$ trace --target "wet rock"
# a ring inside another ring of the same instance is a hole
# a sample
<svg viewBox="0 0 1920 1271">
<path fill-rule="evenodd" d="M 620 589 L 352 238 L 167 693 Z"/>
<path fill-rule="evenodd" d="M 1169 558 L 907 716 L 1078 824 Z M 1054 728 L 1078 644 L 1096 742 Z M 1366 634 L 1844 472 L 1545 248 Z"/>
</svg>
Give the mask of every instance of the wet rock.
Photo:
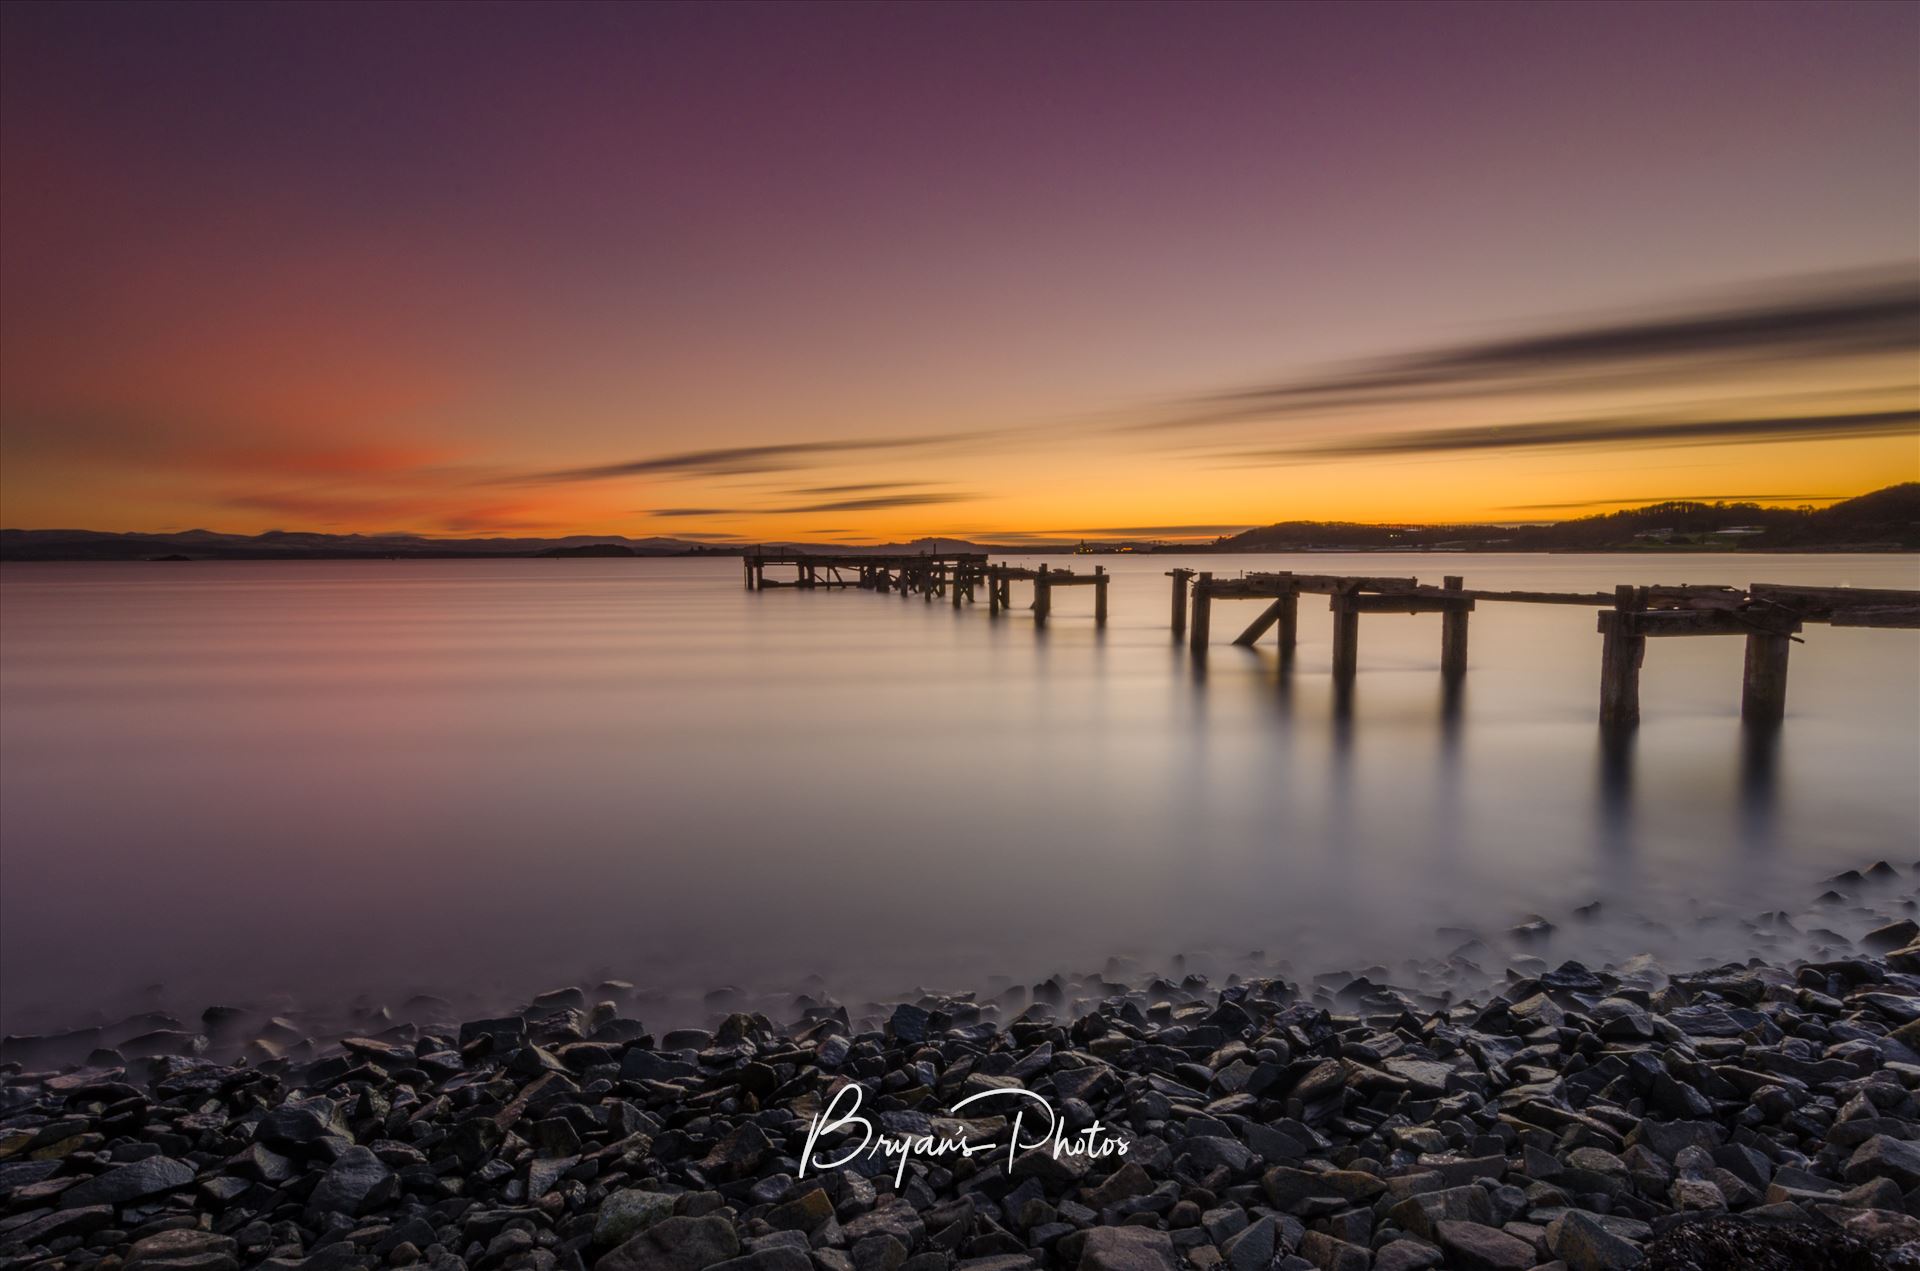
<svg viewBox="0 0 1920 1271">
<path fill-rule="evenodd" d="M 1375 1252 L 1371 1271 L 1424 1271 L 1441 1265 L 1443 1258 L 1442 1250 L 1424 1242 L 1410 1239 L 1398 1239 L 1388 1243 Z"/>
<path fill-rule="evenodd" d="M 353 1146 L 346 1149 L 325 1172 L 309 1199 L 306 1210 L 309 1222 L 323 1222 L 330 1213 L 357 1217 L 390 1200 L 397 1194 L 398 1186 L 394 1172 L 365 1146 Z"/>
<path fill-rule="evenodd" d="M 1461 1186 L 1417 1194 L 1393 1206 L 1386 1215 L 1394 1224 L 1430 1243 L 1437 1241 L 1437 1225 L 1443 1221 L 1489 1224 L 1493 1221 L 1492 1210 L 1486 1191 L 1476 1186 Z"/>
<path fill-rule="evenodd" d="M 174 1191 L 193 1183 L 195 1169 L 185 1162 L 161 1156 L 155 1156 L 112 1169 L 76 1184 L 60 1193 L 59 1206 L 64 1209 L 121 1205 Z"/>
<path fill-rule="evenodd" d="M 752 1250 L 739 1257 L 714 1264 L 714 1271 L 813 1271 L 813 1265 L 806 1250 L 789 1245 L 775 1245 L 764 1248 Z M 884 1271 L 895 1271 L 892 1267 Z"/>
<path fill-rule="evenodd" d="M 1300 1254 L 1307 1264 L 1325 1271 L 1369 1271 L 1372 1259 L 1369 1251 L 1366 1247 L 1341 1240 L 1327 1232 L 1315 1230 L 1306 1233 L 1300 1247 Z"/>
<path fill-rule="evenodd" d="M 1171 1238 L 1164 1232 L 1138 1226 L 1096 1227 L 1087 1232 L 1080 1257 L 1079 1271 L 1178 1271 Z"/>
<path fill-rule="evenodd" d="M 732 1223 L 720 1216 L 691 1217 L 679 1216 L 658 1221 L 601 1258 L 595 1265 L 596 1271 L 700 1271 L 739 1256 L 740 1242 Z"/>
<path fill-rule="evenodd" d="M 1220 1248 L 1229 1271 L 1264 1271 L 1274 1254 L 1278 1242 L 1279 1230 L 1273 1217 L 1263 1217 L 1229 1238 Z"/>
<path fill-rule="evenodd" d="M 1897 949 L 1913 944 L 1920 939 L 1920 924 L 1911 919 L 1901 919 L 1870 931 L 1862 937 L 1861 943 L 1871 949 L 1886 951 Z"/>
<path fill-rule="evenodd" d="M 904 1003 L 896 1007 L 888 1022 L 888 1033 L 898 1041 L 913 1043 L 925 1042 L 929 1029 L 930 1013 L 922 1008 Z"/>
<path fill-rule="evenodd" d="M 1436 1224 L 1436 1243 L 1467 1271 L 1528 1271 L 1537 1261 L 1533 1245 L 1496 1228 L 1473 1222 L 1444 1220 Z"/>
<path fill-rule="evenodd" d="M 1553 1220 L 1547 1227 L 1546 1242 L 1549 1251 L 1558 1259 L 1566 1263 L 1570 1271 L 1624 1271 L 1640 1265 L 1644 1256 L 1638 1245 L 1610 1231 L 1594 1216 L 1578 1211 L 1568 1211 Z"/>
<path fill-rule="evenodd" d="M 1860 1183 L 1883 1177 L 1890 1179 L 1904 1190 L 1920 1186 L 1920 1144 L 1883 1135 L 1875 1135 L 1860 1146 L 1847 1161 L 1842 1176 L 1849 1183 Z"/>
<path fill-rule="evenodd" d="M 192 1229 L 180 1229 L 160 1232 L 133 1242 L 123 1264 L 125 1271 L 237 1271 L 240 1264 L 236 1256 L 236 1242 L 230 1237 Z"/>
<path fill-rule="evenodd" d="M 263 1117 L 256 1128 L 255 1139 L 270 1146 L 303 1147 L 311 1145 L 326 1137 L 352 1138 L 340 1106 L 330 1099 L 315 1097 L 289 1100 Z"/>
<path fill-rule="evenodd" d="M 1316 1102 L 1342 1089 L 1345 1083 L 1345 1074 L 1341 1064 L 1330 1060 L 1317 1065 L 1299 1079 L 1291 1092 L 1292 1097 L 1307 1103 Z"/>
</svg>

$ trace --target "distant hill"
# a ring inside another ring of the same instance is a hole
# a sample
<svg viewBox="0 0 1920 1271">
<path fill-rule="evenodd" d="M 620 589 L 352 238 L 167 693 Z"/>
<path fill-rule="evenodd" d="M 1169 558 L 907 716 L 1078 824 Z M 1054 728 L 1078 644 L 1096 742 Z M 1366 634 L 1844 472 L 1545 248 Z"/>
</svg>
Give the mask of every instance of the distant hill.
<svg viewBox="0 0 1920 1271">
<path fill-rule="evenodd" d="M 240 560 L 530 557 L 565 555 L 663 556 L 727 551 L 688 540 L 665 538 L 632 539 L 616 536 L 569 536 L 555 539 L 529 538 L 440 539 L 408 534 L 368 535 L 271 531 L 253 536 L 225 534 L 199 529 L 167 534 L 111 533 L 81 530 L 0 530 L 0 560 L 137 560 L 165 558 Z"/>
<path fill-rule="evenodd" d="M 1920 550 L 1920 483 L 1903 483 L 1822 508 L 1779 508 L 1750 503 L 1668 502 L 1554 523 L 1519 525 L 1383 525 L 1331 522 L 1281 522 L 1219 539 L 1212 550 L 1225 553 L 1319 550 L 1693 551 L 1706 550 Z"/>
<path fill-rule="evenodd" d="M 552 547 L 536 554 L 542 558 L 564 558 L 585 557 L 589 558 L 620 557 L 630 558 L 640 555 L 633 548 L 619 543 L 592 543 L 574 546 Z"/>
</svg>

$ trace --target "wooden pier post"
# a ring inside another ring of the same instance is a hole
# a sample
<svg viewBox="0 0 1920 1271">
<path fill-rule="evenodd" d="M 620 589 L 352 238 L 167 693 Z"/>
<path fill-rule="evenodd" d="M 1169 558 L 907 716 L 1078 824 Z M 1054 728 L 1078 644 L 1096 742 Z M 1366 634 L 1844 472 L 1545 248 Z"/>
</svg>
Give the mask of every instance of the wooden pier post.
<svg viewBox="0 0 1920 1271">
<path fill-rule="evenodd" d="M 1278 602 L 1280 606 L 1278 617 L 1278 646 L 1281 666 L 1288 666 L 1293 662 L 1297 646 L 1298 618 L 1298 592 L 1290 592 Z"/>
<path fill-rule="evenodd" d="M 1297 634 L 1297 593 L 1290 590 L 1274 600 L 1234 641 L 1236 646 L 1251 647 L 1276 623 L 1281 624 L 1281 644 L 1283 660 L 1290 660 L 1294 639 Z"/>
<path fill-rule="evenodd" d="M 999 588 L 999 574 L 1002 567 L 996 566 L 989 566 L 986 575 L 986 580 L 989 597 L 989 609 L 990 615 L 997 615 L 1001 609 L 1001 594 Z"/>
<path fill-rule="evenodd" d="M 1333 618 L 1333 642 L 1332 675 L 1336 685 L 1350 685 L 1357 673 L 1357 645 L 1359 613 L 1349 593 L 1341 592 L 1330 596 L 1330 607 Z"/>
<path fill-rule="evenodd" d="M 1628 584 L 1615 589 L 1615 609 L 1600 614 L 1600 628 L 1603 634 L 1601 695 L 1600 714 L 1603 727 L 1616 728 L 1633 726 L 1639 722 L 1639 678 L 1647 637 L 1632 632 L 1632 615 L 1644 607 L 1644 598 L 1637 589 Z"/>
<path fill-rule="evenodd" d="M 1770 725 L 1782 722 L 1784 715 L 1790 638 L 1786 635 L 1755 631 L 1746 636 L 1742 705 L 1742 718 L 1750 724 Z"/>
<path fill-rule="evenodd" d="M 754 586 L 753 569 L 751 557 L 743 554 L 742 560 L 745 585 L 745 589 L 752 590 Z"/>
<path fill-rule="evenodd" d="M 1467 648 L 1469 611 L 1463 607 L 1446 610 L 1442 615 L 1442 636 L 1441 667 L 1444 680 L 1454 681 L 1464 677 L 1467 667 Z M 1457 592 L 1463 590 L 1463 579 L 1459 576 L 1444 576 L 1442 589 Z"/>
<path fill-rule="evenodd" d="M 1050 598 L 1051 586 L 1049 578 L 1049 567 L 1043 563 L 1038 568 L 1034 584 L 1034 601 L 1033 608 L 1036 625 L 1044 625 L 1050 613 Z"/>
<path fill-rule="evenodd" d="M 1096 577 L 1095 588 L 1095 603 L 1094 616 L 1096 626 L 1105 626 L 1108 615 L 1108 586 L 1109 580 L 1103 566 L 1094 566 L 1094 573 Z"/>
<path fill-rule="evenodd" d="M 1190 641 L 1191 651 L 1197 655 L 1204 655 L 1210 637 L 1210 618 L 1212 599 L 1211 590 L 1212 572 L 1202 571 L 1198 575 L 1192 594 L 1192 617 Z"/>
<path fill-rule="evenodd" d="M 1168 572 L 1172 580 L 1171 630 L 1175 638 L 1185 633 L 1187 624 L 1187 597 L 1189 581 L 1196 571 L 1182 568 L 1176 568 Z"/>
<path fill-rule="evenodd" d="M 951 607 L 956 610 L 960 609 L 962 604 L 961 583 L 961 576 L 962 566 L 956 562 L 951 568 Z"/>
</svg>

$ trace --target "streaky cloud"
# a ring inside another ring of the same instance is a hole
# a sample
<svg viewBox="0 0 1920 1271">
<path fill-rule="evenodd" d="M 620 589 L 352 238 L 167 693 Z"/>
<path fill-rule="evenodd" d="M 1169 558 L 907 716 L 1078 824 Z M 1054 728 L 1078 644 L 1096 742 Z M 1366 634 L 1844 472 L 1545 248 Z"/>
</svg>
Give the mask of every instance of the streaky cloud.
<svg viewBox="0 0 1920 1271">
<path fill-rule="evenodd" d="M 1123 431 L 1179 429 L 1297 416 L 1336 408 L 1559 391 L 1585 391 L 1653 381 L 1696 379 L 1755 364 L 1833 364 L 1860 357 L 1920 357 L 1920 262 L 1905 263 L 1775 285 L 1742 305 L 1664 313 L 1384 358 L 1344 372 L 1196 395 L 1176 405 L 1170 416 L 1124 426 Z"/>
<path fill-rule="evenodd" d="M 880 491 L 901 491 L 919 489 L 938 483 L 923 481 L 875 481 L 846 484 L 791 488 L 785 492 L 793 495 L 814 496 L 865 494 Z"/>
<path fill-rule="evenodd" d="M 979 495 L 968 493 L 922 493 L 881 496 L 832 501 L 772 509 L 776 514 L 804 514 L 843 511 L 863 511 L 969 502 L 977 500 Z"/>
<path fill-rule="evenodd" d="M 848 511 L 865 511 L 977 501 L 981 496 L 969 493 L 917 493 L 817 502 L 799 505 L 753 508 L 670 508 L 645 510 L 644 515 L 663 517 L 706 517 L 798 515 Z"/>
<path fill-rule="evenodd" d="M 1268 449 L 1241 451 L 1225 456 L 1245 462 L 1293 462 L 1303 460 L 1440 454 L 1553 447 L 1603 447 L 1660 448 L 1818 440 L 1847 440 L 1920 432 L 1920 408 L 1871 412 L 1667 421 L 1628 417 L 1546 421 L 1462 427 L 1409 429 Z"/>
<path fill-rule="evenodd" d="M 638 475 L 723 476 L 803 470 L 816 465 L 817 460 L 840 455 L 934 448 L 981 440 L 996 435 L 990 431 L 923 435 L 794 442 L 686 451 L 619 462 L 543 472 L 498 479 L 505 482 L 533 484 L 579 482 Z"/>
</svg>

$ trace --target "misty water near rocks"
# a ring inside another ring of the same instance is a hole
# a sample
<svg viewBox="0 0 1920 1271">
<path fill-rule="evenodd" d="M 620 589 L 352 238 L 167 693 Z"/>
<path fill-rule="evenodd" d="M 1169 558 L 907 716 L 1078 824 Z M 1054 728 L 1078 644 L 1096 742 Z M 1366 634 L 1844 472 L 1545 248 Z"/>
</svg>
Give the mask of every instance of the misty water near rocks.
<svg viewBox="0 0 1920 1271">
<path fill-rule="evenodd" d="M 1541 916 L 1554 925 L 1541 957 L 1741 959 L 1762 951 L 1733 917 L 1779 908 L 1853 938 L 1848 915 L 1809 908 L 1825 875 L 1884 857 L 1905 868 L 1920 851 L 1920 663 L 1911 632 L 1812 627 L 1793 650 L 1785 727 L 1765 740 L 1739 724 L 1740 640 L 1654 640 L 1643 672 L 1644 723 L 1626 747 L 1605 746 L 1595 720 L 1600 640 L 1592 608 L 1483 605 L 1473 617 L 1467 687 L 1451 711 L 1442 704 L 1437 616 L 1366 618 L 1352 710 L 1335 709 L 1324 604 L 1305 601 L 1296 665 L 1226 643 L 1259 607 L 1217 604 L 1211 653 L 1198 665 L 1168 630 L 1169 567 L 1466 576 L 1469 586 L 1593 590 L 1631 582 L 1920 585 L 1914 557 L 1317 555 L 1306 557 L 1101 557 L 1114 576 L 1111 623 L 1095 630 L 1089 589 L 1057 593 L 1052 623 L 1036 631 L 1021 587 L 1009 615 L 862 592 L 745 591 L 735 559 L 12 565 L 0 571 L 1 963 L 6 1031 L 56 1027 L 149 1004 L 194 1010 L 214 1000 L 391 1001 L 430 991 L 479 1008 L 599 975 L 698 993 L 718 985 L 785 992 L 823 981 L 841 994 L 982 988 L 1138 957 L 1142 966 L 1306 973 L 1433 955 Z"/>
</svg>

